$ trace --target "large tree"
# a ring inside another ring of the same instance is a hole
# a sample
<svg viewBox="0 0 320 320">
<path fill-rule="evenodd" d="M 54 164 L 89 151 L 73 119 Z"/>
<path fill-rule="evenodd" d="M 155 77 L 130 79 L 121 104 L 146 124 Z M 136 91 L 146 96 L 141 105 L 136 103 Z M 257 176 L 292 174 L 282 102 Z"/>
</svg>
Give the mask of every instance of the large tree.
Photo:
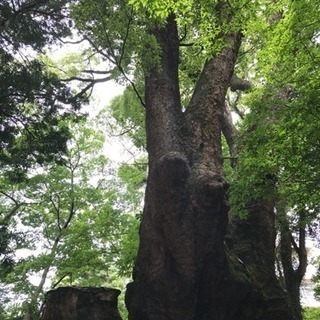
<svg viewBox="0 0 320 320">
<path fill-rule="evenodd" d="M 256 222 L 247 230 L 241 231 L 256 233 L 248 240 L 252 242 L 261 241 L 261 253 L 257 256 L 253 254 L 249 270 L 236 270 L 242 267 L 239 262 L 232 260 L 232 254 L 227 252 L 224 241 L 228 223 L 228 206 L 226 196 L 228 185 L 224 177 L 222 156 L 221 137 L 225 121 L 225 98 L 227 90 L 230 85 L 241 42 L 241 33 L 229 3 L 217 2 L 211 9 L 216 20 L 215 28 L 222 29 L 212 41 L 221 41 L 221 47 L 207 58 L 200 75 L 195 84 L 190 102 L 184 113 L 181 105 L 178 76 L 179 58 L 179 39 L 177 26 L 174 14 L 169 14 L 165 24 L 161 26 L 154 25 L 149 30 L 156 40 L 160 51 L 159 65 L 148 70 L 145 79 L 145 97 L 147 144 L 149 159 L 149 174 L 146 192 L 144 213 L 140 231 L 140 246 L 134 273 L 134 281 L 127 289 L 127 303 L 131 319 L 272 319 L 292 319 L 293 316 L 275 276 L 273 251 L 275 239 L 272 202 L 260 201 L 254 205 L 251 214 Z M 256 264 L 262 262 L 263 271 L 258 270 L 254 276 Z M 234 25 L 230 28 L 225 28 L 226 23 Z M 264 256 L 263 261 L 256 260 Z"/>
<path fill-rule="evenodd" d="M 289 116 L 285 105 L 290 101 L 292 105 L 307 102 L 297 99 L 305 87 L 296 85 L 305 73 L 305 65 L 312 67 L 314 60 L 304 65 L 302 60 L 287 58 L 296 51 L 297 41 L 303 40 L 308 49 L 306 55 L 314 58 L 319 24 L 314 15 L 298 14 L 305 5 L 313 13 L 320 9 L 308 2 L 274 1 L 211 1 L 138 1 L 81 1 L 74 7 L 73 14 L 77 28 L 93 49 L 93 54 L 109 62 L 110 72 L 127 80 L 144 108 L 149 166 L 144 209 L 140 231 L 140 244 L 132 282 L 127 288 L 127 303 L 130 319 L 293 319 L 301 317 L 296 293 L 289 298 L 278 280 L 275 269 L 276 214 L 285 200 L 285 214 L 297 205 L 297 199 L 289 197 L 289 188 L 278 189 L 278 180 L 297 168 L 265 161 L 272 152 L 266 153 L 263 146 L 267 146 L 268 134 L 260 135 L 263 129 L 277 124 Z M 233 218 L 229 234 L 228 247 L 224 242 L 228 224 L 227 182 L 225 178 L 221 138 L 223 133 L 230 149 L 229 156 L 233 166 L 242 178 L 233 190 L 233 199 L 236 193 L 247 218 Z M 251 82 L 241 80 L 243 76 L 253 77 L 253 84 L 265 89 L 253 94 L 257 107 L 244 125 L 245 134 L 239 137 L 231 121 L 226 96 L 229 87 L 238 93 L 228 101 L 241 118 L 247 117 L 237 104 L 242 91 L 252 88 Z M 286 249 L 288 234 L 286 217 L 282 226 L 282 258 L 286 287 L 290 290 L 290 274 L 295 274 L 295 293 L 305 269 L 304 236 L 305 220 L 299 223 L 301 246 L 293 246 L 299 255 L 301 266 L 297 272 L 292 268 L 291 244 Z M 287 162 L 292 154 L 285 147 L 283 157 L 275 158 Z M 287 89 L 295 86 L 296 93 L 293 97 Z M 242 136 L 249 137 L 242 144 L 237 144 Z M 283 126 L 275 139 L 281 138 Z M 286 121 L 287 129 L 294 122 Z M 298 34 L 299 25 L 305 31 Z M 288 146 L 284 140 L 282 147 Z"/>
</svg>

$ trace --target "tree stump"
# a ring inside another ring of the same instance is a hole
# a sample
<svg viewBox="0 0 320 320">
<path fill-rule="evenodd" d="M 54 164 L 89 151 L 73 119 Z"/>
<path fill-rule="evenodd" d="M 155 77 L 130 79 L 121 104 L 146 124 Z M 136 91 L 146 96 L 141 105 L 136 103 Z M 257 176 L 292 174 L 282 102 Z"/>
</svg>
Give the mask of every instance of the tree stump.
<svg viewBox="0 0 320 320">
<path fill-rule="evenodd" d="M 121 317 L 118 311 L 117 304 L 117 298 L 121 292 L 120 290 L 101 287 L 79 287 L 74 286 L 70 287 L 61 287 L 47 292 L 46 295 L 44 308 L 41 319 L 44 320 L 121 320 Z"/>
</svg>

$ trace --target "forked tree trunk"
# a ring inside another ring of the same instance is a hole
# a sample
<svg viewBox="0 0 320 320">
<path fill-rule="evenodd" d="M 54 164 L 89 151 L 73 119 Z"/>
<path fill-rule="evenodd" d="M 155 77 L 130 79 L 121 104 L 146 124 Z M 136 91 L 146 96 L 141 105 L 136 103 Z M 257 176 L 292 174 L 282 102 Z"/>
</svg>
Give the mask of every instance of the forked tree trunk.
<svg viewBox="0 0 320 320">
<path fill-rule="evenodd" d="M 145 80 L 147 147 L 149 158 L 149 170 L 142 223 L 140 229 L 140 245 L 133 276 L 134 281 L 127 286 L 126 301 L 130 320 L 248 320 L 252 319 L 293 320 L 291 314 L 284 304 L 279 315 L 269 312 L 270 297 L 265 298 L 263 289 L 250 270 L 227 250 L 224 242 L 228 221 L 228 207 L 226 199 L 227 184 L 223 176 L 221 146 L 221 133 L 226 91 L 230 83 L 240 43 L 240 33 L 231 33 L 224 36 L 226 45 L 216 57 L 206 62 L 187 111 L 183 114 L 180 102 L 178 77 L 179 43 L 176 24 L 173 16 L 170 16 L 165 26 L 150 31 L 157 39 L 161 52 L 161 67 L 150 71 Z M 276 285 L 274 297 L 284 302 L 283 294 Z M 262 274 L 274 280 L 274 267 L 270 274 Z M 262 217 L 258 211 L 257 219 Z M 267 242 L 273 238 L 268 235 Z M 268 283 L 263 279 L 263 285 Z"/>
</svg>

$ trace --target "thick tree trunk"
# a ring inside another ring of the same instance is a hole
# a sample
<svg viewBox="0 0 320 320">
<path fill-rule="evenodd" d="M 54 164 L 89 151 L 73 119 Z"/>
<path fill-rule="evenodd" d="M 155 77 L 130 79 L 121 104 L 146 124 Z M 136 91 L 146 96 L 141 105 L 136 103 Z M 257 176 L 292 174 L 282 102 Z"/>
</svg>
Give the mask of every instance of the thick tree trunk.
<svg viewBox="0 0 320 320">
<path fill-rule="evenodd" d="M 213 319 L 213 311 L 217 306 L 214 297 L 218 295 L 217 290 L 227 271 L 227 261 L 224 251 L 223 240 L 227 224 L 227 208 L 225 194 L 227 186 L 223 178 L 220 137 L 221 133 L 220 117 L 223 111 L 225 93 L 228 87 L 240 41 L 237 34 L 229 36 L 230 46 L 224 48 L 218 57 L 207 62 L 204 68 L 187 113 L 183 115 L 180 103 L 178 72 L 179 44 L 176 24 L 172 15 L 164 28 L 152 30 L 162 51 L 161 68 L 151 71 L 146 79 L 146 112 L 147 146 L 149 157 L 149 174 L 145 199 L 145 205 L 140 232 L 140 246 L 134 274 L 134 282 L 128 286 L 126 301 L 129 311 L 129 319 L 136 319 Z"/>
<path fill-rule="evenodd" d="M 121 318 L 117 308 L 117 298 L 121 291 L 114 289 L 86 287 L 60 287 L 60 288 L 46 292 L 46 297 L 45 304 L 41 320 L 117 320 L 121 320 Z"/>
<path fill-rule="evenodd" d="M 178 73 L 179 43 L 176 24 L 172 15 L 163 28 L 151 30 L 161 49 L 161 66 L 149 72 L 146 78 L 146 115 L 147 147 L 149 155 L 149 173 L 145 198 L 145 204 L 140 231 L 140 244 L 132 282 L 127 286 L 126 301 L 130 320 L 251 320 L 293 320 L 285 305 L 281 305 L 285 299 L 275 277 L 273 261 L 274 231 L 272 217 L 263 218 L 264 210 L 259 210 L 253 215 L 259 223 L 267 223 L 266 238 L 259 234 L 258 240 L 263 242 L 265 251 L 262 256 L 266 263 L 261 269 L 258 279 L 266 287 L 265 291 L 260 287 L 260 283 L 254 279 L 255 274 L 229 252 L 224 243 L 224 239 L 228 223 L 228 208 L 226 200 L 227 185 L 223 176 L 221 144 L 221 132 L 223 128 L 225 97 L 232 76 L 240 41 L 240 32 L 224 35 L 226 45 L 217 56 L 206 62 L 187 111 L 183 114 L 180 103 Z M 269 308 L 272 299 L 278 300 Z M 257 226 L 251 225 L 253 233 Z M 270 292 L 269 297 L 264 296 L 265 292 Z M 252 265 L 256 265 L 257 260 L 253 260 Z M 274 296 L 270 293 L 275 288 Z"/>
<path fill-rule="evenodd" d="M 233 251 L 239 258 L 246 267 L 255 281 L 255 286 L 260 286 L 259 294 L 263 295 L 257 300 L 260 300 L 260 305 L 256 306 L 258 312 L 260 308 L 261 317 L 257 319 L 296 319 L 289 304 L 288 296 L 284 291 L 279 282 L 276 276 L 275 269 L 275 240 L 276 236 L 274 204 L 273 201 L 259 199 L 251 202 L 248 206 L 248 217 L 245 219 L 234 219 L 230 225 L 230 231 Z"/>
</svg>

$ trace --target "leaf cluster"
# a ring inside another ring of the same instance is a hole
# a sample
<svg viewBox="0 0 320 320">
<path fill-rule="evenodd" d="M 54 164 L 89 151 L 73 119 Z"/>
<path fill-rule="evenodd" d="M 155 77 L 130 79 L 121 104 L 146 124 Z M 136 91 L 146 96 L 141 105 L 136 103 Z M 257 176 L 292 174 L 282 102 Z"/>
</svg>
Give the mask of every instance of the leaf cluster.
<svg viewBox="0 0 320 320">
<path fill-rule="evenodd" d="M 131 87 L 127 87 L 122 95 L 116 97 L 111 101 L 110 108 L 111 113 L 112 117 L 116 120 L 117 124 L 120 128 L 120 135 L 126 134 L 132 141 L 137 148 L 142 149 L 146 149 L 146 134 L 145 136 L 144 110 L 136 94 Z"/>
<path fill-rule="evenodd" d="M 79 109 L 83 101 L 78 97 L 74 99 L 70 87 L 60 81 L 56 74 L 50 71 L 44 63 L 35 57 L 36 53 L 42 51 L 45 46 L 55 43 L 62 38 L 71 35 L 68 15 L 68 1 L 3 1 L 0 5 L 2 15 L 0 25 L 0 63 L 1 67 L 0 76 L 0 123 L 1 127 L 0 138 L 0 167 L 7 167 L 7 171 L 13 180 L 18 181 L 25 178 L 26 170 L 35 162 L 41 163 L 55 159 L 59 159 L 61 153 L 66 150 L 66 142 L 69 137 L 66 127 L 59 126 L 59 121 L 72 115 L 74 111 Z"/>
<path fill-rule="evenodd" d="M 247 59 L 247 65 L 255 63 L 251 71 L 254 76 L 255 89 L 241 102 L 251 109 L 242 125 L 239 140 L 239 162 L 231 195 L 235 208 L 242 202 L 242 210 L 246 201 L 251 197 L 269 197 L 275 199 L 284 199 L 288 208 L 303 209 L 308 211 L 311 219 L 315 218 L 315 214 L 319 209 L 319 166 L 317 160 L 319 156 L 319 141 L 317 133 L 319 118 L 319 99 L 317 83 L 319 83 L 319 52 L 316 37 L 320 28 L 319 13 L 319 7 L 313 2 L 306 1 L 294 2 L 279 1 L 273 6 L 266 7 L 257 22 L 247 32 L 249 42 L 246 47 L 252 43 L 257 45 L 256 54 L 251 62 Z M 254 27 L 258 27 L 259 32 L 250 35 Z"/>
<path fill-rule="evenodd" d="M 309 308 L 304 308 L 303 313 L 303 319 L 306 320 L 315 320 L 319 318 L 320 316 L 320 308 L 312 307 L 307 307 Z"/>
<path fill-rule="evenodd" d="M 67 37 L 71 35 L 71 31 L 70 27 L 72 22 L 68 16 L 69 10 L 69 6 L 73 1 L 60 0 L 54 1 L 43 0 L 39 1 L 17 0 L 3 0 L 0 5 L 1 17 L 1 26 L 0 47 L 6 48 L 11 52 L 16 53 L 23 46 L 29 46 L 40 52 L 46 46 L 56 43 L 60 39 Z"/>
</svg>

